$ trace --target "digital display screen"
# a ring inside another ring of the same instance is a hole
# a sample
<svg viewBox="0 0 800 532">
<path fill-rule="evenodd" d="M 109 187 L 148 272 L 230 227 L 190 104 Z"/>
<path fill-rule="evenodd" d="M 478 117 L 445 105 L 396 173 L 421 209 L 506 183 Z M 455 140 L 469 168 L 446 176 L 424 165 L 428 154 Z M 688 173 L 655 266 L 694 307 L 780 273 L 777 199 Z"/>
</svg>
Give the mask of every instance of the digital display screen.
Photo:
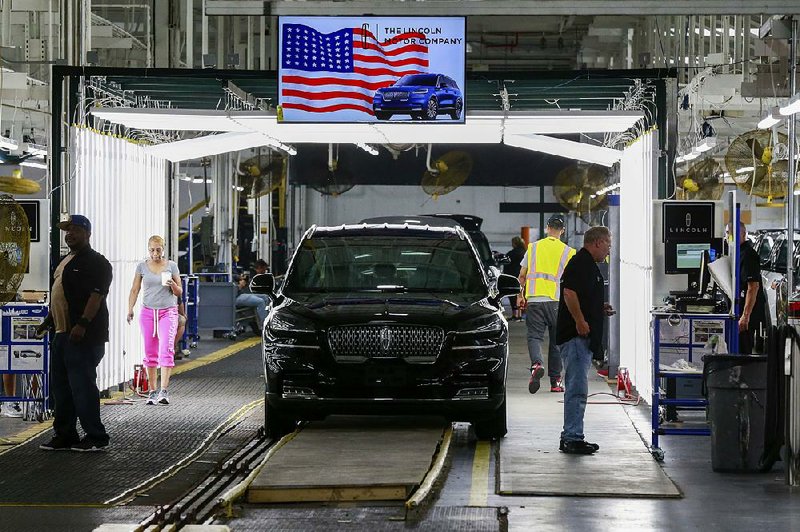
<svg viewBox="0 0 800 532">
<path fill-rule="evenodd" d="M 466 22 L 464 17 L 330 17 L 284 16 L 279 18 L 278 120 L 282 122 L 300 122 L 373 123 L 418 121 L 441 123 L 464 123 L 466 104 L 465 85 Z"/>
<path fill-rule="evenodd" d="M 712 248 L 710 243 L 676 243 L 676 266 L 678 270 L 697 269 L 701 267 L 702 256 L 704 251 L 708 251 Z"/>
</svg>

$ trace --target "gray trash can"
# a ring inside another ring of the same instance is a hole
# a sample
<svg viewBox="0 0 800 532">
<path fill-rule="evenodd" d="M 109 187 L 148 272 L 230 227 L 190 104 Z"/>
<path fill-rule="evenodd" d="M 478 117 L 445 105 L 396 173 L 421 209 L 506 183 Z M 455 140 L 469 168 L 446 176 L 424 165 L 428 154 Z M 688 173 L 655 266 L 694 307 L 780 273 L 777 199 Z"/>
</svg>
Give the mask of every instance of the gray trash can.
<svg viewBox="0 0 800 532">
<path fill-rule="evenodd" d="M 723 355 L 704 355 L 704 380 L 707 388 L 708 404 L 708 417 L 711 427 L 712 470 L 722 472 L 758 472 L 766 470 L 761 464 L 765 445 L 765 423 L 767 400 L 767 355 L 747 355 L 723 354 Z"/>
</svg>

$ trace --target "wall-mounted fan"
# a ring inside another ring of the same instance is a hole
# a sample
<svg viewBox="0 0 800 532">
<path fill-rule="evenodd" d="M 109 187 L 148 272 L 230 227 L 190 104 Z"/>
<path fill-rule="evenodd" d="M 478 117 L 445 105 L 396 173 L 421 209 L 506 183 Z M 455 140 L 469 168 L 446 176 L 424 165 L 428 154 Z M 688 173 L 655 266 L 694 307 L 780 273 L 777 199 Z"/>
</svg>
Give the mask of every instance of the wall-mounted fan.
<svg viewBox="0 0 800 532">
<path fill-rule="evenodd" d="M 28 266 L 30 242 L 30 226 L 24 210 L 10 195 L 0 195 L 0 246 L 0 307 L 14 300 Z"/>
<path fill-rule="evenodd" d="M 707 157 L 690 165 L 686 173 L 678 177 L 676 183 L 676 195 L 677 199 L 686 200 L 719 200 L 722 196 L 724 189 L 723 173 L 720 164 L 711 157 Z"/>
<path fill-rule="evenodd" d="M 243 187 L 248 198 L 257 198 L 275 191 L 280 185 L 285 176 L 285 157 L 279 155 L 274 151 L 271 156 L 258 156 L 247 159 L 239 165 L 239 174 L 238 178 L 239 186 Z"/>
<path fill-rule="evenodd" d="M 787 142 L 787 135 L 768 130 L 751 130 L 735 138 L 731 143 L 724 157 L 726 168 L 732 179 L 740 189 L 750 195 L 765 198 L 770 202 L 774 199 L 781 199 L 787 194 L 788 180 L 788 162 L 785 157 Z"/>
<path fill-rule="evenodd" d="M 39 183 L 23 177 L 20 169 L 14 169 L 11 176 L 0 176 L 0 191 L 12 194 L 30 194 L 38 192 L 41 189 Z"/>
<path fill-rule="evenodd" d="M 311 187 L 324 195 L 329 195 L 335 197 L 353 188 L 354 184 L 354 177 L 347 164 L 347 157 L 344 152 L 340 154 L 337 146 L 329 144 L 327 167 L 323 168 L 319 167 L 314 168 L 308 178 L 308 182 Z"/>
<path fill-rule="evenodd" d="M 467 179 L 473 167 L 473 161 L 471 155 L 464 151 L 449 151 L 431 163 L 430 145 L 429 145 L 427 160 L 428 169 L 424 173 L 421 183 L 423 190 L 434 198 L 451 192 L 463 184 Z"/>
<path fill-rule="evenodd" d="M 556 176 L 553 188 L 553 193 L 562 206 L 570 211 L 575 212 L 587 223 L 592 223 L 594 213 L 605 209 L 607 205 L 606 195 L 595 195 L 596 192 L 609 184 L 610 170 L 605 166 L 580 163 L 574 163 L 560 171 Z"/>
</svg>

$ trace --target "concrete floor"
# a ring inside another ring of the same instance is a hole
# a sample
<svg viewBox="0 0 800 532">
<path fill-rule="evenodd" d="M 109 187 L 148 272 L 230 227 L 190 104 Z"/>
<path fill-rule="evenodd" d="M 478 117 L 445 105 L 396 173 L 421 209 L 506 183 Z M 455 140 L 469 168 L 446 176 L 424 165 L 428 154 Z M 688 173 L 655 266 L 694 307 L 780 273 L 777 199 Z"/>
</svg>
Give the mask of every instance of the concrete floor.
<svg viewBox="0 0 800 532">
<path fill-rule="evenodd" d="M 584 497 L 497 495 L 497 443 L 478 442 L 467 424 L 457 424 L 447 474 L 434 498 L 418 512 L 408 514 L 396 503 L 350 504 L 316 504 L 271 506 L 237 505 L 237 517 L 217 521 L 237 530 L 532 530 L 751 530 L 762 528 L 772 531 L 800 530 L 800 490 L 786 488 L 781 462 L 770 473 L 741 475 L 713 473 L 710 464 L 710 441 L 708 437 L 684 436 L 664 436 L 660 441 L 666 455 L 662 468 L 683 493 L 682 499 L 632 498 L 628 496 Z M 541 448 L 551 441 L 555 453 L 561 414 L 557 396 L 544 387 L 536 396 L 527 392 L 527 360 L 524 323 L 512 323 L 511 363 L 509 373 L 510 438 L 515 438 L 521 430 L 542 429 L 534 435 L 541 440 L 532 444 L 531 462 L 536 463 L 535 445 Z M 14 504 L 0 509 L 0 531 L 33 530 L 91 530 L 102 522 L 136 522 L 154 509 L 143 505 L 112 508 L 29 507 Z M 629 447 L 635 452 L 646 450 L 650 429 L 650 408 L 644 405 L 623 407 L 631 424 L 627 429 L 626 441 L 638 431 L 642 448 Z M 594 458 L 605 466 L 592 480 L 635 476 L 614 460 L 608 442 Z M 587 424 L 587 438 L 602 443 L 608 434 L 600 435 L 606 410 L 590 406 L 591 424 Z M 31 424 L 0 417 L 0 436 L 12 434 L 18 426 L 29 428 Z M 253 366 L 259 365 L 258 347 L 250 348 Z"/>
<path fill-rule="evenodd" d="M 800 530 L 800 489 L 790 490 L 785 486 L 780 462 L 770 473 L 745 475 L 715 473 L 711 470 L 710 438 L 693 436 L 663 436 L 660 443 L 666 454 L 662 468 L 683 494 L 683 498 L 639 498 L 624 494 L 593 497 L 498 495 L 498 452 L 502 452 L 496 443 L 478 442 L 467 424 L 457 424 L 449 469 L 440 490 L 428 507 L 415 515 L 407 514 L 397 505 L 326 505 L 242 506 L 240 516 L 232 520 L 221 520 L 235 530 L 262 530 L 268 528 L 286 530 L 533 530 L 728 530 L 752 530 L 762 527 L 778 531 Z M 544 433 L 531 440 L 531 462 L 535 463 L 537 452 L 542 452 L 549 437 L 556 454 L 563 407 L 558 402 L 560 398 L 544 387 L 534 396 L 527 391 L 528 363 L 524 323 L 512 323 L 511 362 L 509 370 L 509 440 L 519 431 L 531 430 L 537 424 Z M 587 481 L 635 479 L 638 471 L 625 471 L 625 461 L 612 451 L 615 442 L 603 441 L 609 434 L 600 434 L 611 411 L 605 407 L 589 405 L 587 412 L 587 439 L 604 444 L 599 453 L 589 459 L 598 461 L 606 467 Z M 650 437 L 650 407 L 643 403 L 638 406 L 609 406 L 616 409 L 623 408 L 628 417 L 628 426 L 622 428 L 630 452 L 646 453 Z M 600 389 L 595 381 L 592 391 Z M 478 515 L 467 511 L 482 511 Z"/>
</svg>

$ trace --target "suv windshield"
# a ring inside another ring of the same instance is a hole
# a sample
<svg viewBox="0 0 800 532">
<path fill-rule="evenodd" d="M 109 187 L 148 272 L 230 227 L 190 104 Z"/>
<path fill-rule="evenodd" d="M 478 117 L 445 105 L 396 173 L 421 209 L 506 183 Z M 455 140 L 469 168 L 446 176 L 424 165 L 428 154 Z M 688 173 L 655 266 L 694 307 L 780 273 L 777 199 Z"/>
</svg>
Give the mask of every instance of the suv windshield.
<svg viewBox="0 0 800 532">
<path fill-rule="evenodd" d="M 426 86 L 435 87 L 437 76 L 435 75 L 413 74 L 415 75 L 406 75 L 401 78 L 394 84 L 400 86 Z"/>
<path fill-rule="evenodd" d="M 294 259 L 292 268 L 285 282 L 283 292 L 291 298 L 293 294 L 309 292 L 405 291 L 461 293 L 481 297 L 485 296 L 486 288 L 474 254 L 468 242 L 457 238 L 407 237 L 394 235 L 388 236 L 365 235 L 341 236 L 316 236 L 303 242 Z"/>
<path fill-rule="evenodd" d="M 478 254 L 485 266 L 493 266 L 496 264 L 488 241 L 484 234 L 480 231 L 469 231 L 468 233 L 472 240 Z"/>
</svg>

